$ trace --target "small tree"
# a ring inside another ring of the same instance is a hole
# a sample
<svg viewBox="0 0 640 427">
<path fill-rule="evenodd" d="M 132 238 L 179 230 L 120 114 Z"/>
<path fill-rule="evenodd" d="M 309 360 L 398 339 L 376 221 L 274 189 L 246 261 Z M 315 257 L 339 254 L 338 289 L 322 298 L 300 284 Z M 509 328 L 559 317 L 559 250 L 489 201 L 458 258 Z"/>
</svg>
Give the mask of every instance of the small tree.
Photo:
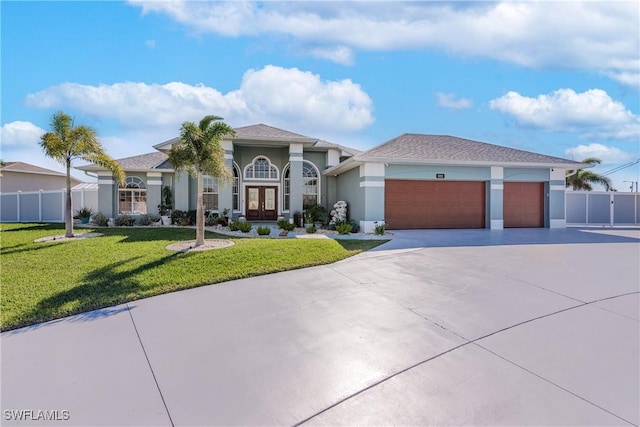
<svg viewBox="0 0 640 427">
<path fill-rule="evenodd" d="M 106 153 L 103 147 L 97 138 L 95 130 L 87 126 L 74 126 L 72 118 L 61 111 L 53 115 L 50 131 L 41 136 L 40 145 L 46 155 L 62 164 L 66 167 L 66 182 L 65 233 L 65 237 L 73 237 L 72 197 L 71 192 L 71 165 L 74 160 L 79 159 L 92 163 L 110 170 L 118 183 L 124 183 L 124 173 L 120 165 Z"/>
<path fill-rule="evenodd" d="M 203 194 L 203 175 L 207 174 L 217 179 L 219 183 L 230 181 L 233 176 L 232 171 L 227 167 L 224 157 L 224 151 L 220 143 L 225 136 L 235 136 L 235 130 L 223 122 L 221 117 L 207 115 L 197 125 L 192 122 L 184 122 L 181 127 L 180 134 L 180 143 L 173 146 L 169 153 L 169 160 L 177 171 L 186 171 L 197 179 L 196 235 L 195 247 L 204 244 L 204 217 Z"/>
<path fill-rule="evenodd" d="M 601 184 L 605 189 L 605 191 L 609 191 L 611 184 L 609 178 L 591 171 L 580 169 L 572 170 L 567 171 L 566 183 L 566 187 L 570 186 L 575 190 L 582 190 L 591 191 L 592 188 L 591 184 Z M 597 158 L 587 158 L 582 161 L 582 163 L 590 165 L 597 165 L 603 162 Z"/>
</svg>

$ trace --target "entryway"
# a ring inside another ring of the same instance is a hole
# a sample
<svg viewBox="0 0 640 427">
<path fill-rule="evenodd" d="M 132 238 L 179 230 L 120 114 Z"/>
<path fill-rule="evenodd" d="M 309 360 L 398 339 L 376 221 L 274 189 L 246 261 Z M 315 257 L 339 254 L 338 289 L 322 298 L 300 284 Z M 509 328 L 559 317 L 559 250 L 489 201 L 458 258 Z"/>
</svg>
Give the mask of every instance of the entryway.
<svg viewBox="0 0 640 427">
<path fill-rule="evenodd" d="M 256 220 L 277 220 L 277 187 L 273 186 L 248 186 L 246 189 L 246 218 L 251 221 Z"/>
</svg>

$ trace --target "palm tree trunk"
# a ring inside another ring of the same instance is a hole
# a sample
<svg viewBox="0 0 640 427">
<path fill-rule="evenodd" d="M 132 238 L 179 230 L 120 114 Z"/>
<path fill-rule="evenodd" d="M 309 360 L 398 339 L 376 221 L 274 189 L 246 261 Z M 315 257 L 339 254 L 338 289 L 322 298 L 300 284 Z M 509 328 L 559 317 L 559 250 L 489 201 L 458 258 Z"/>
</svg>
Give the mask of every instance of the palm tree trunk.
<svg viewBox="0 0 640 427">
<path fill-rule="evenodd" d="M 200 171 L 198 171 L 197 178 L 197 195 L 196 218 L 196 239 L 195 246 L 200 246 L 204 244 L 204 229 L 203 196 L 203 173 Z"/>
<path fill-rule="evenodd" d="M 66 197 L 65 220 L 65 227 L 66 231 L 65 233 L 65 237 L 70 238 L 74 237 L 73 228 L 72 204 L 71 183 L 70 170 L 71 162 L 67 160 L 66 167 Z"/>
</svg>

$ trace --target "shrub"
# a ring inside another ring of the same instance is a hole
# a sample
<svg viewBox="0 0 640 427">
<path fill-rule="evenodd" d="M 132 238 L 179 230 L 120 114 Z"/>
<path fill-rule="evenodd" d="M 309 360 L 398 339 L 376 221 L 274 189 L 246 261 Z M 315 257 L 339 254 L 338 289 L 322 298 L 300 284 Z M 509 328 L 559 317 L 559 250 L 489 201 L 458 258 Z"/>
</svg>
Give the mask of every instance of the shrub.
<svg viewBox="0 0 640 427">
<path fill-rule="evenodd" d="M 115 225 L 118 226 L 133 226 L 135 222 L 135 218 L 129 215 L 125 214 L 121 215 L 120 215 L 115 218 Z"/>
<path fill-rule="evenodd" d="M 236 221 L 233 221 L 229 223 L 229 230 L 232 231 L 239 231 L 239 225 L 240 223 Z"/>
<path fill-rule="evenodd" d="M 196 212 L 195 210 L 184 211 L 180 210 L 174 210 L 171 215 L 172 223 L 175 224 L 186 226 L 195 224 Z"/>
<path fill-rule="evenodd" d="M 295 230 L 296 226 L 294 223 L 286 223 L 286 224 L 283 228 L 283 230 L 290 231 L 291 231 Z"/>
<path fill-rule="evenodd" d="M 171 220 L 172 224 L 180 224 L 181 220 L 184 216 L 185 212 L 181 210 L 173 210 L 171 213 Z"/>
<path fill-rule="evenodd" d="M 140 216 L 138 221 L 139 225 L 146 226 L 148 226 L 152 224 L 153 222 L 150 216 L 151 215 L 145 214 L 140 215 Z"/>
<path fill-rule="evenodd" d="M 386 228 L 386 224 L 384 223 L 380 224 L 375 225 L 374 229 L 374 233 L 377 235 L 384 235 Z"/>
<path fill-rule="evenodd" d="M 250 232 L 252 228 L 252 224 L 249 222 L 237 222 L 237 226 L 240 231 L 244 233 L 246 233 Z"/>
<path fill-rule="evenodd" d="M 323 206 L 316 204 L 305 207 L 305 216 L 310 215 L 313 223 L 318 222 L 323 222 L 326 215 L 326 210 Z"/>
<path fill-rule="evenodd" d="M 219 219 L 218 214 L 211 211 L 206 211 L 205 214 L 205 226 L 209 227 L 217 225 L 219 223 Z"/>
<path fill-rule="evenodd" d="M 267 226 L 258 226 L 256 230 L 258 235 L 270 235 L 271 233 L 271 228 Z"/>
<path fill-rule="evenodd" d="M 341 223 L 343 224 L 336 225 L 335 229 L 337 230 L 339 234 L 344 235 L 349 234 L 352 230 L 353 227 L 352 224 L 346 223 Z"/>
<path fill-rule="evenodd" d="M 317 230 L 316 229 L 314 226 L 310 226 L 306 228 L 306 232 L 309 234 L 313 234 L 316 233 Z"/>
<path fill-rule="evenodd" d="M 97 226 L 104 227 L 108 226 L 108 218 L 101 212 L 97 212 L 93 217 L 93 221 Z"/>
<path fill-rule="evenodd" d="M 294 223 L 291 223 L 286 220 L 282 219 L 277 221 L 277 227 L 280 229 L 288 231 L 292 231 L 295 230 L 296 226 Z"/>
<path fill-rule="evenodd" d="M 76 212 L 76 217 L 81 218 L 89 218 L 93 215 L 93 211 L 92 209 L 87 207 L 83 207 Z"/>
<path fill-rule="evenodd" d="M 141 214 L 138 220 L 138 224 L 144 226 L 148 226 L 161 220 L 161 216 L 156 214 Z"/>
</svg>

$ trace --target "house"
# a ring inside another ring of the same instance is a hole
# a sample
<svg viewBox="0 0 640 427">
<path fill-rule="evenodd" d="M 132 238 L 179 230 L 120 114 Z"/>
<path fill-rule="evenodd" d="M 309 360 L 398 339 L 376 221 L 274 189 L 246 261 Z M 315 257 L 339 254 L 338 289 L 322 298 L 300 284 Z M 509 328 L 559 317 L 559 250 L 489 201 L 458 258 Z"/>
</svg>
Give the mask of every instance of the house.
<svg viewBox="0 0 640 427">
<path fill-rule="evenodd" d="M 273 221 L 280 216 L 289 218 L 309 205 L 319 204 L 329 210 L 337 200 L 348 201 L 349 217 L 357 222 L 364 231 L 372 231 L 377 223 L 386 222 L 390 228 L 444 228 L 565 227 L 565 170 L 585 166 L 578 162 L 450 136 L 413 134 L 405 134 L 364 152 L 262 124 L 235 128 L 237 135 L 222 141 L 226 161 L 235 176 L 232 184 L 220 185 L 211 176 L 204 179 L 204 208 L 218 212 L 229 209 L 235 217 L 243 215 L 250 221 Z M 109 172 L 94 165 L 81 166 L 77 169 L 98 173 L 99 195 L 99 210 L 107 215 L 157 213 L 163 186 L 172 189 L 174 209 L 187 210 L 196 209 L 196 179 L 175 171 L 167 160 L 167 151 L 180 140 L 176 138 L 154 146 L 156 152 L 118 160 L 127 174 L 126 184 L 118 188 Z"/>
<path fill-rule="evenodd" d="M 0 191 L 3 193 L 40 191 L 59 190 L 66 188 L 66 175 L 62 173 L 27 163 L 23 162 L 6 162 L 0 169 Z M 71 182 L 72 187 L 82 183 L 82 181 L 72 177 Z"/>
</svg>

